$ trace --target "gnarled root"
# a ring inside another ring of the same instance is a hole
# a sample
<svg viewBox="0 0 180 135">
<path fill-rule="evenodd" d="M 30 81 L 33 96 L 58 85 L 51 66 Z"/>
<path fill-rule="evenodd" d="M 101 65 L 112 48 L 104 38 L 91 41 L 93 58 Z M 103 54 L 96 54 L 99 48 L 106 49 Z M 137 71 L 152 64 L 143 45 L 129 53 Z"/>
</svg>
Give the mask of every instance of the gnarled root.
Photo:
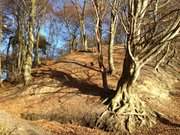
<svg viewBox="0 0 180 135">
<path fill-rule="evenodd" d="M 127 98 L 126 101 L 119 101 L 122 103 L 115 103 L 115 101 L 110 105 L 114 107 L 116 106 L 112 104 L 114 104 L 118 105 L 121 104 L 121 106 L 117 107 L 116 108 L 115 111 L 107 110 L 104 112 L 98 120 L 97 123 L 97 127 L 102 128 L 109 131 L 120 131 L 129 132 L 131 133 L 141 127 L 152 127 L 156 122 L 156 114 L 149 108 L 145 106 L 144 102 L 139 99 L 136 95 L 130 95 L 127 101 Z M 123 102 L 123 106 L 122 104 Z"/>
</svg>

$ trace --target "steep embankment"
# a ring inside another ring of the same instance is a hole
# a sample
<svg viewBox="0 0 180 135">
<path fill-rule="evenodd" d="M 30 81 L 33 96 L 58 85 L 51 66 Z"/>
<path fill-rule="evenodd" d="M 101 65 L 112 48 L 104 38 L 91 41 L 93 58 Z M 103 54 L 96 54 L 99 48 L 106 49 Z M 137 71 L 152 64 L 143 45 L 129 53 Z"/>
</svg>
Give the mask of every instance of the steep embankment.
<svg viewBox="0 0 180 135">
<path fill-rule="evenodd" d="M 101 103 L 109 93 L 105 93 L 102 88 L 101 75 L 98 67 L 97 54 L 93 53 L 76 52 L 65 56 L 56 62 L 50 61 L 43 62 L 40 68 L 33 69 L 33 84 L 25 88 L 20 85 L 13 86 L 9 84 L 5 85 L 5 88 L 0 89 L 0 110 L 5 110 L 12 114 L 28 120 L 33 120 L 33 123 L 39 125 L 45 129 L 51 131 L 52 134 L 70 134 L 86 135 L 89 134 L 109 134 L 100 130 L 87 128 L 85 127 L 94 127 L 97 116 L 107 107 Z M 175 67 L 177 71 L 171 69 L 169 65 L 166 69 L 161 68 L 159 73 L 156 73 L 150 65 L 143 68 L 142 72 L 137 84 L 137 91 L 140 97 L 149 105 L 154 109 L 166 115 L 172 122 L 162 120 L 153 129 L 141 131 L 142 132 L 137 134 L 150 134 L 154 133 L 166 135 L 175 134 L 180 134 L 180 129 L 174 124 L 171 122 L 180 123 L 180 90 L 178 86 L 179 82 L 178 60 Z M 111 89 L 115 89 L 117 81 L 119 78 L 120 73 L 124 56 L 124 52 L 123 48 L 116 46 L 115 49 L 115 65 L 117 69 L 113 75 L 108 77 L 109 85 Z M 107 55 L 104 60 L 107 62 Z M 103 49 L 107 52 L 107 48 Z"/>
<path fill-rule="evenodd" d="M 50 132 L 46 131 L 41 127 L 36 125 L 31 122 L 28 122 L 28 121 L 17 118 L 14 116 L 12 116 L 7 113 L 3 111 L 0 111 L 0 135 L 50 135 Z"/>
</svg>

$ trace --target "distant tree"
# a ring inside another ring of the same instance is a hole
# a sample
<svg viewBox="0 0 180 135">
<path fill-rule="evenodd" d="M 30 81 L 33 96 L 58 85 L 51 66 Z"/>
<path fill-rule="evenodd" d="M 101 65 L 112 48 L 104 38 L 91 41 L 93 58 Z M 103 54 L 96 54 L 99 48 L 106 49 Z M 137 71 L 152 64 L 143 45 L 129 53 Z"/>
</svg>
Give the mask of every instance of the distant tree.
<svg viewBox="0 0 180 135">
<path fill-rule="evenodd" d="M 120 4 L 120 1 L 118 0 L 112 0 L 110 1 L 111 7 L 111 13 L 110 18 L 111 16 L 110 23 L 110 28 L 109 41 L 108 56 L 109 72 L 111 75 L 115 69 L 113 55 L 113 47 L 115 42 L 115 38 L 117 29 L 118 19 L 118 12 Z"/>
<path fill-rule="evenodd" d="M 86 52 L 88 49 L 87 38 L 85 26 L 85 19 L 86 15 L 85 17 L 86 14 L 85 14 L 87 2 L 87 0 L 83 0 L 82 4 L 83 3 L 82 7 L 80 6 L 80 2 L 78 3 L 79 0 L 71 0 L 71 1 L 75 7 L 77 11 L 79 21 L 80 29 L 81 43 L 83 47 L 83 48 Z"/>
<path fill-rule="evenodd" d="M 63 8 L 59 9 L 58 11 L 54 11 L 55 16 L 58 18 L 59 22 L 59 23 L 55 24 L 58 25 L 60 24 L 66 28 L 62 30 L 64 32 L 62 32 L 63 34 L 61 35 L 67 43 L 69 49 L 69 53 L 70 52 L 77 50 L 78 46 L 79 30 L 80 28 L 78 12 L 75 6 L 70 2 L 71 3 L 64 3 L 64 4 Z"/>
<path fill-rule="evenodd" d="M 35 50 L 36 48 L 36 44 L 38 43 L 38 50 L 40 50 L 45 56 L 47 53 L 47 49 L 52 46 L 51 45 L 47 40 L 48 39 L 44 36 L 39 34 L 39 37 L 38 42 L 36 40 L 34 47 L 34 51 L 37 51 Z M 34 60 L 34 62 L 35 62 L 35 61 Z"/>
<path fill-rule="evenodd" d="M 39 56 L 38 49 L 40 48 L 39 45 L 40 35 L 41 26 L 45 23 L 46 15 L 52 11 L 50 6 L 49 5 L 48 0 L 38 0 L 36 3 L 36 9 L 35 24 L 35 40 L 36 44 L 35 42 L 34 53 L 34 65 L 37 66 L 41 63 Z"/>
<path fill-rule="evenodd" d="M 103 18 L 106 12 L 104 11 L 107 9 L 106 2 L 105 0 L 92 0 L 92 1 L 94 8 L 96 16 L 96 18 L 95 33 L 97 45 L 98 59 L 99 66 L 101 71 L 103 86 L 105 90 L 108 90 L 109 89 L 107 79 L 107 68 L 105 67 L 104 60 L 103 52 L 102 39 L 102 28 Z"/>
</svg>

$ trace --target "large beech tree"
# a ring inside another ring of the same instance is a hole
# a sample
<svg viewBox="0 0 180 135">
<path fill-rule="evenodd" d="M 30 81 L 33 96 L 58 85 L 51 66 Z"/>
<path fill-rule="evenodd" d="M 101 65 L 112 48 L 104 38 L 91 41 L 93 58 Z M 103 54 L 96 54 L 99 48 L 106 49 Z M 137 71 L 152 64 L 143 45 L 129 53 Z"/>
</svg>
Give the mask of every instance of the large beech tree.
<svg viewBox="0 0 180 135">
<path fill-rule="evenodd" d="M 6 15 L 5 24 L 8 26 L 5 33 L 7 33 L 5 38 L 10 40 L 9 41 L 7 48 L 6 65 L 8 71 L 8 75 L 7 79 L 12 82 L 17 82 L 21 81 L 23 76 L 25 82 L 29 82 L 26 80 L 30 80 L 33 58 L 34 56 L 34 64 L 37 65 L 39 64 L 39 58 L 38 51 L 43 45 L 38 44 L 40 39 L 41 41 L 39 31 L 40 31 L 40 27 L 43 23 L 44 17 L 46 14 L 46 10 L 48 7 L 48 0 L 31 1 L 31 0 L 22 1 L 18 0 L 8 0 L 10 1 L 6 1 L 6 6 L 4 9 L 4 14 Z M 34 52 L 32 50 L 33 48 Z"/>
<path fill-rule="evenodd" d="M 24 17 L 25 19 L 25 10 L 22 10 L 23 6 L 24 5 L 20 5 L 19 1 L 10 1 L 10 0 L 5 2 L 5 6 L 3 10 L 4 10 L 3 14 L 4 18 L 4 23 L 7 27 L 3 29 L 4 39 L 5 40 L 9 39 L 9 42 L 7 47 L 6 62 L 6 67 L 8 71 L 8 75 L 7 79 L 13 81 L 17 81 L 18 79 L 21 80 L 20 77 L 22 69 L 23 62 L 22 62 L 24 57 L 23 56 L 24 42 L 23 37 L 23 33 L 25 29 L 25 27 L 23 27 L 24 21 L 25 23 Z M 10 52 L 11 54 L 11 55 L 9 54 Z"/>
<path fill-rule="evenodd" d="M 35 21 L 35 12 L 36 14 L 35 8 L 36 10 L 35 6 L 36 0 L 32 0 L 28 3 L 30 3 L 29 7 L 29 11 L 28 28 L 29 26 L 28 31 L 28 42 L 27 46 L 26 57 L 24 63 L 24 79 L 25 85 L 29 84 L 31 80 L 31 75 L 32 63 L 33 53 L 34 41 L 34 37 L 33 33 Z"/>
<path fill-rule="evenodd" d="M 97 124 L 99 124 L 102 126 L 103 121 L 106 121 L 106 128 L 114 122 L 113 126 L 118 130 L 120 126 L 120 128 L 130 132 L 134 131 L 137 127 L 142 126 L 151 126 L 156 123 L 156 113 L 152 110 L 147 107 L 144 103 L 138 96 L 134 85 L 140 74 L 142 67 L 157 57 L 161 53 L 165 50 L 169 52 L 169 46 L 172 46 L 171 41 L 177 37 L 180 32 L 180 11 L 174 7 L 172 9 L 173 1 L 165 0 L 124 0 L 120 8 L 120 13 L 122 16 L 121 23 L 125 30 L 127 39 L 126 46 L 126 52 L 123 66 L 123 70 L 116 89 L 116 94 L 112 100 L 108 110 L 103 113 Z M 165 55 L 168 53 L 162 53 Z"/>
</svg>

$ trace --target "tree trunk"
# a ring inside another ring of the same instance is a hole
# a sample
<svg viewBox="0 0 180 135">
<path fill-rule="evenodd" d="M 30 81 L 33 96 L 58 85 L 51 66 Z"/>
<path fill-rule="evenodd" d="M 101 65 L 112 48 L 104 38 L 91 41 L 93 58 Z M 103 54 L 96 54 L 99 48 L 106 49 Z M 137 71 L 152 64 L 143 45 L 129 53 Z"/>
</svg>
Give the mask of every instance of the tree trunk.
<svg viewBox="0 0 180 135">
<path fill-rule="evenodd" d="M 25 44 L 24 44 L 22 32 L 22 28 L 19 27 L 18 34 L 18 46 L 19 44 L 18 53 L 17 68 L 18 76 L 18 80 L 21 80 L 22 78 L 23 65 L 22 67 L 23 64 L 23 59 L 24 61 L 23 56 L 23 49 Z"/>
<path fill-rule="evenodd" d="M 98 17 L 97 17 L 95 30 L 96 34 L 97 45 L 98 57 L 99 69 L 100 67 L 101 72 L 103 87 L 106 91 L 107 90 L 109 89 L 107 79 L 107 70 L 105 66 L 104 65 L 103 53 L 102 46 L 102 42 L 101 44 L 102 40 L 102 20 Z"/>
<path fill-rule="evenodd" d="M 11 76 L 12 80 L 10 81 L 20 82 L 18 81 L 22 80 L 22 69 L 23 71 L 22 66 L 22 49 L 24 45 L 23 36 L 22 18 L 20 16 L 20 10 L 18 10 L 18 15 L 16 16 L 17 18 L 17 27 L 15 35 L 12 39 L 13 39 L 12 42 L 9 43 L 7 51 L 7 58 L 8 58 L 9 48 L 10 50 L 10 45 L 11 45 L 13 50 L 12 51 L 12 56 L 10 56 L 14 59 L 12 60 L 13 64 L 10 65 L 12 70 L 12 78 Z M 8 61 L 8 59 L 6 60 Z"/>
<path fill-rule="evenodd" d="M 84 33 L 83 38 L 84 42 L 83 40 L 84 44 L 85 51 L 89 51 L 88 50 L 87 37 L 86 33 Z"/>
<path fill-rule="evenodd" d="M 108 59 L 109 69 L 109 73 L 112 74 L 115 69 L 114 64 L 113 53 L 113 49 L 115 37 L 116 32 L 117 22 L 116 23 L 117 19 L 117 15 L 115 14 L 117 14 L 115 10 L 114 12 L 112 8 L 111 14 L 111 18 L 110 33 L 109 45 L 108 52 Z"/>
<path fill-rule="evenodd" d="M 134 88 L 134 84 L 138 77 L 140 72 L 141 68 L 137 63 L 134 63 L 127 51 L 124 62 L 122 75 L 120 79 L 119 80 L 117 87 L 117 92 L 113 99 L 112 100 L 110 106 L 109 105 L 110 110 L 104 112 L 101 117 L 97 122 L 98 126 L 102 128 L 106 127 L 106 129 L 121 130 L 122 130 L 126 132 L 132 132 L 138 128 L 142 126 L 149 126 L 147 127 L 154 125 L 156 121 L 156 116 L 154 112 L 147 107 L 141 99 L 137 96 Z"/>
<path fill-rule="evenodd" d="M 109 45 L 108 54 L 108 59 L 109 69 L 109 73 L 112 74 L 113 74 L 113 73 L 115 69 L 113 55 L 113 46 L 115 44 L 111 42 L 115 42 L 111 40 L 111 41 Z"/>
<path fill-rule="evenodd" d="M 16 34 L 14 38 L 13 36 L 12 41 L 10 45 L 12 46 L 12 51 L 11 58 L 10 62 L 11 60 L 10 65 L 10 73 L 9 77 L 11 78 L 9 78 L 11 82 L 17 82 L 17 78 L 18 80 L 17 75 L 17 62 L 18 58 L 17 60 L 18 56 L 17 58 L 18 54 L 17 56 L 18 52 L 18 46 L 17 45 L 18 41 L 18 37 L 16 36 L 18 36 L 16 32 Z"/>
<path fill-rule="evenodd" d="M 123 71 L 121 76 L 118 82 L 117 88 L 116 90 L 117 92 L 115 96 L 112 100 L 112 106 L 111 106 L 113 111 L 114 111 L 118 108 L 122 106 L 127 102 L 128 102 L 129 98 L 131 97 L 128 97 L 132 94 L 134 94 L 133 89 L 130 89 L 133 87 L 134 81 L 135 83 L 139 75 L 140 71 L 141 68 L 139 67 L 137 63 L 134 63 L 134 62 L 131 58 L 127 50 L 123 66 Z"/>
<path fill-rule="evenodd" d="M 33 53 L 34 41 L 33 28 L 34 24 L 35 8 L 35 0 L 31 0 L 31 6 L 32 6 L 30 15 L 29 24 L 29 29 L 28 36 L 29 40 L 27 48 L 26 57 L 24 64 L 24 84 L 27 85 L 30 83 L 31 79 L 32 62 Z"/>
<path fill-rule="evenodd" d="M 0 58 L 0 87 L 3 87 L 3 79 L 2 68 L 2 64 L 1 55 Z"/>
<path fill-rule="evenodd" d="M 18 74 L 21 74 L 22 69 L 21 65 L 22 61 L 22 45 L 23 47 L 22 41 L 20 41 L 21 40 L 23 39 L 19 38 L 19 45 L 18 53 L 18 57 L 17 66 Z M 19 34 L 19 36 L 20 36 L 20 35 Z"/>
<path fill-rule="evenodd" d="M 35 66 L 37 66 L 41 64 L 39 56 L 39 51 L 38 53 L 39 46 L 39 42 L 40 34 L 38 29 L 38 31 L 36 40 L 36 44 L 34 52 L 34 62 Z"/>
<path fill-rule="evenodd" d="M 87 51 L 88 49 L 87 43 L 87 39 L 86 35 L 85 28 L 84 18 L 82 17 L 81 16 L 80 23 L 80 29 L 81 37 L 81 41 L 84 51 Z"/>
<path fill-rule="evenodd" d="M 72 39 L 70 39 L 69 46 L 69 52 L 71 53 L 75 51 L 76 51 L 76 35 L 72 35 Z"/>
<path fill-rule="evenodd" d="M 79 14 L 80 28 L 81 41 L 84 51 L 88 51 L 87 38 L 86 32 L 85 29 L 85 10 L 87 2 L 87 0 L 84 0 L 81 14 L 80 11 L 79 12 L 78 7 L 77 9 L 79 13 L 77 14 Z"/>
</svg>

